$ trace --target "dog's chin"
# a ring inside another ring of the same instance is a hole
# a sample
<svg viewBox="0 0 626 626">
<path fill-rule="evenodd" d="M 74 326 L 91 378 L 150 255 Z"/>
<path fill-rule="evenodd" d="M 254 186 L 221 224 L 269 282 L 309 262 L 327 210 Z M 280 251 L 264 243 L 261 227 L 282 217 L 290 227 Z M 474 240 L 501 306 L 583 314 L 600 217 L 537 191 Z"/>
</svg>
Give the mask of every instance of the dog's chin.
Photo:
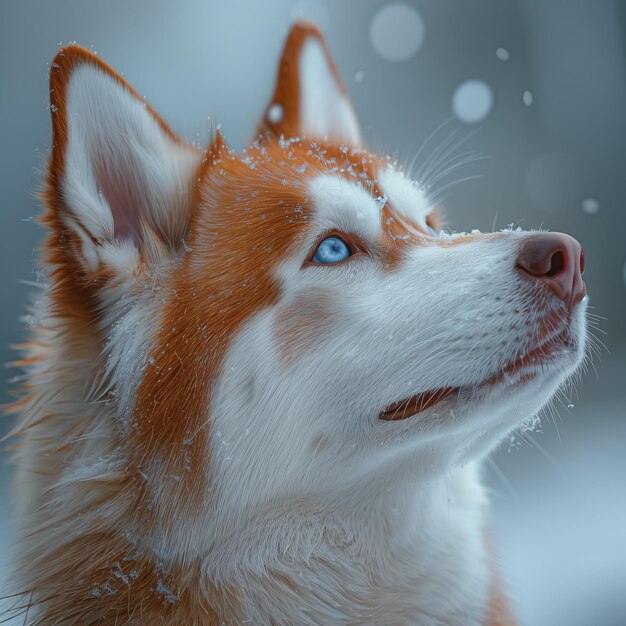
<svg viewBox="0 0 626 626">
<path fill-rule="evenodd" d="M 516 359 L 486 379 L 476 384 L 443 387 L 427 390 L 388 405 L 379 415 L 379 419 L 385 421 L 401 421 L 409 419 L 431 416 L 441 420 L 446 415 L 458 417 L 457 407 L 470 409 L 489 402 L 493 398 L 506 395 L 509 400 L 513 396 L 524 395 L 525 390 L 535 393 L 538 388 L 546 389 L 546 401 L 556 389 L 559 383 L 570 375 L 576 369 L 582 358 L 582 348 L 576 334 L 569 326 L 524 355 Z"/>
</svg>

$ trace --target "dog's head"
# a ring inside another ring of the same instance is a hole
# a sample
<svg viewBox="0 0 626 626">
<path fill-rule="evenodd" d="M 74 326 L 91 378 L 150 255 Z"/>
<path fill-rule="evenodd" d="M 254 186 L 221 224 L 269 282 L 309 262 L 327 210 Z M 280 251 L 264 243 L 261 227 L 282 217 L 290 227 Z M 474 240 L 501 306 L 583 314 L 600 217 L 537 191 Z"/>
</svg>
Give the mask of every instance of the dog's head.
<svg viewBox="0 0 626 626">
<path fill-rule="evenodd" d="M 584 344 L 585 287 L 581 277 L 583 261 L 580 245 L 566 235 L 516 231 L 454 235 L 442 233 L 438 215 L 418 181 L 409 180 L 393 160 L 366 151 L 354 111 L 320 34 L 312 27 L 301 23 L 292 29 L 282 58 L 276 88 L 254 141 L 242 156 L 230 152 L 218 132 L 205 153 L 179 140 L 128 84 L 93 55 L 75 46 L 62 50 L 51 67 L 54 140 L 46 191 L 51 236 L 46 245 L 52 314 L 64 321 L 71 346 L 93 345 L 93 372 L 86 388 L 103 394 L 133 487 L 149 494 L 142 502 L 169 500 L 172 492 L 196 502 L 211 493 L 224 506 L 243 508 L 284 496 L 339 493 L 403 466 L 415 479 L 482 455 L 525 419 L 537 413 L 581 361 Z"/>
</svg>

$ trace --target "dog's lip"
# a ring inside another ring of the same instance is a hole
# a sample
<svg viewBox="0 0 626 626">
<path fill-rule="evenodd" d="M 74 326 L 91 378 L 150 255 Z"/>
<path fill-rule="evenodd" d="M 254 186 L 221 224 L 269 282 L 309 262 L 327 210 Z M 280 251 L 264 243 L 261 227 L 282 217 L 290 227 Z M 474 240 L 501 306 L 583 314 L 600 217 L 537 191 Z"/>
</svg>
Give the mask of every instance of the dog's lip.
<svg viewBox="0 0 626 626">
<path fill-rule="evenodd" d="M 558 332 L 551 337 L 545 340 L 532 350 L 517 359 L 509 365 L 504 368 L 502 372 L 491 378 L 486 382 L 498 382 L 507 375 L 514 373 L 531 366 L 544 364 L 553 360 L 556 353 L 562 352 L 564 350 L 572 350 L 575 346 L 575 341 L 570 331 L 567 328 Z"/>
<path fill-rule="evenodd" d="M 455 395 L 459 395 L 465 388 L 474 390 L 496 385 L 516 373 L 533 366 L 543 365 L 554 360 L 556 353 L 574 348 L 575 342 L 569 330 L 564 330 L 545 341 L 529 352 L 518 358 L 481 384 L 463 387 L 445 387 L 429 390 L 409 397 L 389 405 L 380 413 L 379 420 L 392 421 L 402 420 L 416 415 Z M 531 370 L 520 376 L 519 383 L 527 382 L 535 377 L 536 373 Z"/>
<path fill-rule="evenodd" d="M 379 415 L 379 419 L 389 421 L 402 420 L 417 414 L 433 406 L 446 398 L 460 391 L 461 387 L 446 387 L 423 392 L 410 397 L 402 401 L 392 403 Z"/>
</svg>

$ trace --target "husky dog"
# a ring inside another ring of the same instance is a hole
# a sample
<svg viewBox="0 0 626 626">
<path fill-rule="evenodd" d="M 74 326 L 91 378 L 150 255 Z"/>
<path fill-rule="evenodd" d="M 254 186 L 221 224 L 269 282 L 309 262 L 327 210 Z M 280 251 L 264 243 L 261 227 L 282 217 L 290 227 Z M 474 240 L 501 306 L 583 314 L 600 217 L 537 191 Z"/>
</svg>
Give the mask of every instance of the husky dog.
<svg viewBox="0 0 626 626">
<path fill-rule="evenodd" d="M 15 503 L 19 532 L 15 584 L 27 607 L 27 624 L 266 625 L 512 625 L 489 545 L 488 501 L 480 477 L 480 463 L 503 438 L 542 408 L 580 363 L 584 350 L 586 294 L 581 246 L 568 235 L 540 232 L 446 234 L 426 193 L 390 158 L 367 151 L 347 92 L 317 28 L 298 22 L 287 37 L 274 93 L 252 143 L 241 156 L 230 150 L 218 131 L 204 152 L 180 139 L 126 81 L 91 53 L 75 45 L 61 49 L 51 65 L 52 149 L 44 188 L 46 237 L 41 259 L 47 286 L 37 301 L 30 341 L 24 346 L 24 392 L 17 403 Z"/>
</svg>

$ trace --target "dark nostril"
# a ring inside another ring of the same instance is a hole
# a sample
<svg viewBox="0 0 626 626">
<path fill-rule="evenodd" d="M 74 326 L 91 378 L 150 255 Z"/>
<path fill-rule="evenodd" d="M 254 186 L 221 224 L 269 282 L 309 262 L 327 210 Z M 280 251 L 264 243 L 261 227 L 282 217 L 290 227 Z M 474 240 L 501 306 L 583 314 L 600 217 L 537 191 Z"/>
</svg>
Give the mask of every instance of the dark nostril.
<svg viewBox="0 0 626 626">
<path fill-rule="evenodd" d="M 555 276 L 559 274 L 564 268 L 565 264 L 563 253 L 559 250 L 553 254 L 550 260 L 551 264 L 549 269 L 545 275 L 549 277 Z"/>
<path fill-rule="evenodd" d="M 585 268 L 585 260 L 584 253 L 581 248 L 580 261 L 580 271 L 581 275 L 584 274 Z"/>
</svg>

